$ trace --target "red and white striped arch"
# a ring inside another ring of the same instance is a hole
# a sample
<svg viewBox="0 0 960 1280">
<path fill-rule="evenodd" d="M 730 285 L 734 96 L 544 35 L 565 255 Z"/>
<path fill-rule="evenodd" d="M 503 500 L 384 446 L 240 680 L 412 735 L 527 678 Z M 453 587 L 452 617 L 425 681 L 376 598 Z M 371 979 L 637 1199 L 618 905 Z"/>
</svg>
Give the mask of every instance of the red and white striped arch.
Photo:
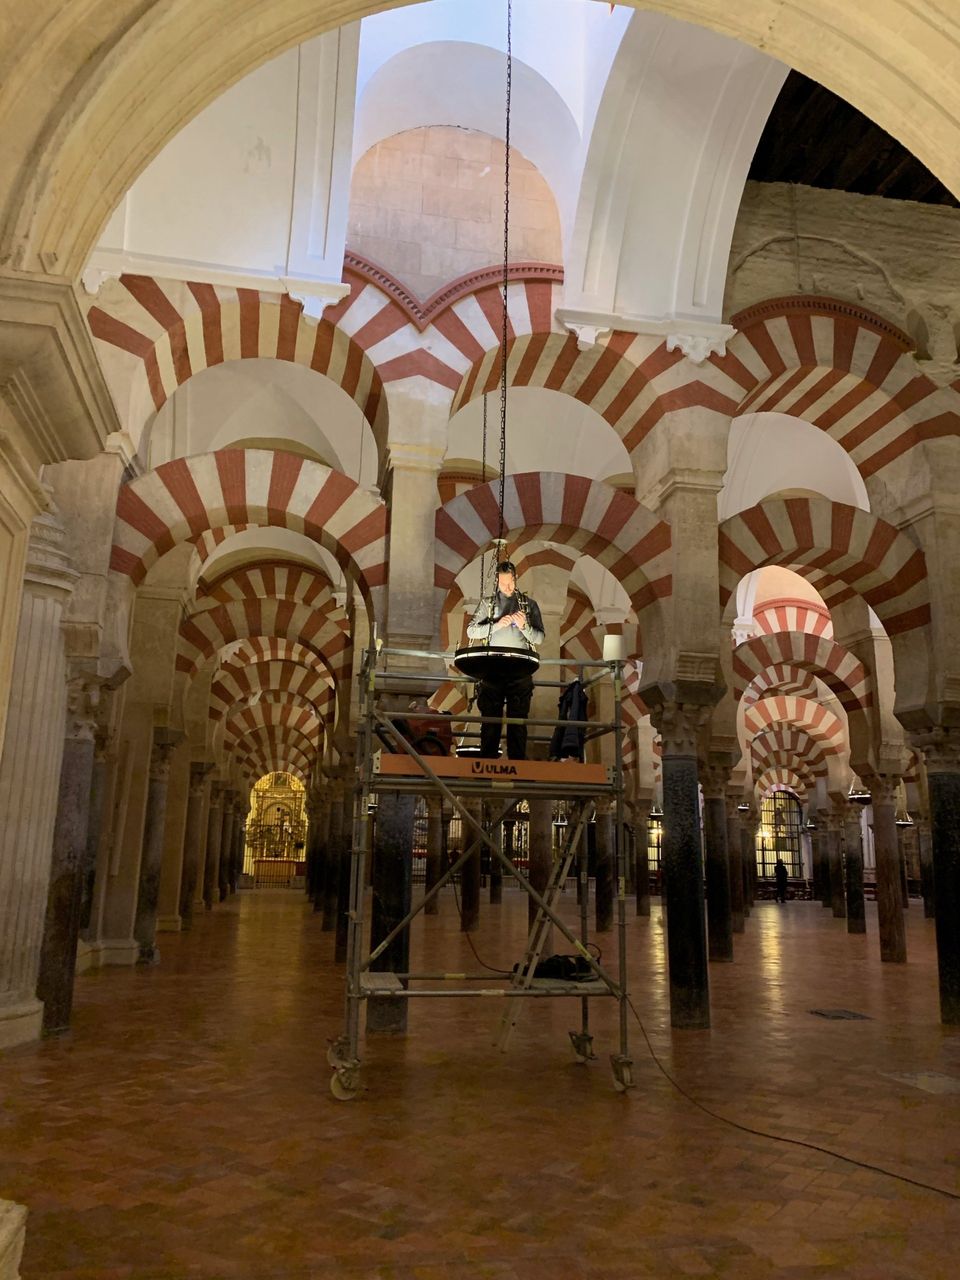
<svg viewBox="0 0 960 1280">
<path fill-rule="evenodd" d="M 603 343 L 581 347 L 577 337 L 547 332 L 536 332 L 510 339 L 507 355 L 507 382 L 510 387 L 537 387 L 571 396 L 592 409 L 615 430 L 631 458 L 651 430 L 666 414 L 701 405 L 730 414 L 735 412 L 739 396 L 730 400 L 718 394 L 709 381 L 691 375 L 680 351 L 667 352 L 665 342 L 656 343 L 632 333 L 616 331 Z M 491 344 L 471 366 L 456 388 L 451 415 L 473 400 L 494 390 L 500 385 L 502 361 L 499 346 Z"/>
<path fill-rule="evenodd" d="M 790 792 L 801 800 L 805 797 L 808 787 L 808 780 L 802 777 L 795 770 L 780 766 L 772 766 L 761 773 L 755 780 L 755 792 L 760 799 L 772 792 L 783 790 Z"/>
<path fill-rule="evenodd" d="M 229 754 L 241 757 L 257 750 L 285 752 L 309 770 L 319 757 L 319 747 L 310 737 L 289 725 L 269 724 L 239 731 L 224 739 L 224 748 Z"/>
<path fill-rule="evenodd" d="M 308 756 L 290 743 L 248 742 L 239 745 L 234 754 L 234 758 L 239 768 L 246 773 L 248 777 L 258 777 L 271 772 L 291 772 L 306 783 L 312 775 L 315 762 L 313 757 Z"/>
<path fill-rule="evenodd" d="M 171 461 L 122 486 L 118 498 L 110 568 L 140 585 L 151 565 L 178 543 L 195 539 L 206 531 L 236 524 L 282 527 L 300 533 L 327 549 L 356 583 L 373 618 L 379 616 L 386 577 L 388 515 L 386 506 L 344 475 L 311 460 L 280 451 L 230 449 Z"/>
<path fill-rule="evenodd" d="M 960 434 L 960 398 L 951 389 L 940 389 L 920 371 L 910 354 L 914 345 L 908 336 L 868 310 L 832 298 L 802 296 L 769 300 L 731 318 L 739 333 L 728 343 L 725 357 L 710 357 L 713 370 L 720 375 L 717 390 L 737 402 L 736 413 L 777 412 L 805 419 L 828 434 L 844 448 L 864 478 L 874 475 L 917 443 L 940 436 Z"/>
<path fill-rule="evenodd" d="M 222 719 L 233 706 L 258 694 L 262 697 L 268 692 L 283 696 L 300 697 L 323 709 L 325 714 L 332 714 L 335 697 L 330 675 L 307 668 L 293 661 L 273 661 L 241 666 L 233 665 L 222 667 L 215 673 L 210 692 L 209 719 L 216 721 Z"/>
<path fill-rule="evenodd" d="M 734 696 L 740 700 L 748 685 L 768 676 L 775 678 L 781 669 L 802 671 L 818 677 L 835 695 L 848 715 L 869 709 L 873 703 L 872 681 L 865 667 L 852 653 L 831 640 L 816 636 L 798 633 L 778 633 L 774 635 L 754 637 L 738 646 L 733 652 Z"/>
<path fill-rule="evenodd" d="M 830 753 L 839 754 L 845 750 L 846 740 L 846 729 L 844 723 L 827 707 L 820 703 L 803 698 L 782 695 L 762 699 L 747 708 L 744 715 L 744 728 L 751 737 L 779 725 L 803 731 Z"/>
<path fill-rule="evenodd" d="M 231 747 L 246 734 L 268 728 L 282 728 L 292 735 L 299 735 L 314 749 L 319 749 L 323 735 L 323 722 L 311 706 L 303 706 L 259 702 L 255 705 L 244 707 L 229 715 L 224 724 L 224 744 Z"/>
<path fill-rule="evenodd" d="M 337 621 L 316 610 L 284 600 L 249 600 L 235 602 L 195 613 L 184 619 L 179 628 L 176 653 L 176 669 L 192 679 L 204 661 L 232 642 L 250 637 L 275 637 L 297 643 L 314 654 L 326 668 L 334 682 L 348 680 L 352 657 L 351 639 Z"/>
<path fill-rule="evenodd" d="M 96 340 L 128 354 L 143 392 L 142 402 L 158 411 L 178 387 L 206 368 L 241 359 L 268 358 L 298 364 L 331 379 L 361 408 L 383 453 L 386 442 L 386 410 L 382 377 L 363 348 L 337 320 L 338 308 L 332 309 L 318 323 L 304 316 L 302 304 L 289 296 L 201 283 L 184 283 L 123 274 L 118 283 L 105 286 L 99 304 L 89 309 L 87 321 Z"/>
<path fill-rule="evenodd" d="M 772 765 L 784 765 L 802 773 L 806 771 L 815 777 L 826 776 L 827 770 L 826 752 L 808 733 L 788 727 L 770 727 L 751 740 L 750 752 L 754 765 L 754 775 Z"/>
<path fill-rule="evenodd" d="M 543 472 L 508 475 L 504 495 L 504 529 L 512 538 L 537 537 L 567 546 L 600 562 L 622 584 L 636 612 L 641 631 L 657 619 L 660 600 L 671 593 L 669 553 L 671 542 L 670 527 L 626 494 L 610 486 L 578 476 Z M 435 522 L 436 542 L 435 585 L 439 592 L 438 610 L 462 569 L 498 535 L 498 484 L 489 483 L 468 491 L 438 509 Z"/>
<path fill-rule="evenodd" d="M 779 663 L 757 675 L 744 689 L 741 700 L 748 705 L 767 695 L 771 691 L 815 700 L 821 695 L 815 675 L 789 664 Z"/>
<path fill-rule="evenodd" d="M 784 565 L 813 581 L 829 608 L 858 595 L 873 608 L 891 637 L 924 627 L 931 621 L 926 564 L 922 550 L 904 534 L 873 514 L 823 498 L 771 498 L 722 522 L 719 532 L 721 606 L 726 606 L 743 575 L 768 564 Z"/>
<path fill-rule="evenodd" d="M 783 631 L 803 632 L 833 638 L 833 627 L 829 611 L 824 606 L 812 601 L 792 598 L 770 599 L 754 607 L 753 616 L 760 633 L 767 634 Z"/>
<path fill-rule="evenodd" d="M 252 664 L 263 662 L 285 661 L 300 665 L 314 673 L 329 679 L 329 670 L 319 659 L 315 651 L 300 643 L 275 636 L 258 636 L 254 635 L 238 639 L 227 654 L 221 654 L 218 667 L 218 674 L 241 670 Z"/>
<path fill-rule="evenodd" d="M 322 608 L 332 617 L 337 610 L 343 628 L 349 627 L 346 613 L 336 605 L 332 584 L 326 573 L 294 561 L 271 560 L 229 570 L 208 583 L 197 584 L 197 606 L 228 603 L 236 600 L 273 598 L 293 601 L 313 608 Z"/>
<path fill-rule="evenodd" d="M 327 309 L 324 316 L 366 354 L 385 383 L 419 374 L 454 392 L 468 370 L 500 341 L 503 311 L 502 268 L 487 268 L 453 280 L 424 304 L 412 297 L 394 277 L 375 265 L 347 251 L 343 280 L 350 285 L 350 294 L 336 306 Z M 550 332 L 562 282 L 561 267 L 530 263 L 513 263 L 508 266 L 507 309 L 508 337 Z"/>
</svg>

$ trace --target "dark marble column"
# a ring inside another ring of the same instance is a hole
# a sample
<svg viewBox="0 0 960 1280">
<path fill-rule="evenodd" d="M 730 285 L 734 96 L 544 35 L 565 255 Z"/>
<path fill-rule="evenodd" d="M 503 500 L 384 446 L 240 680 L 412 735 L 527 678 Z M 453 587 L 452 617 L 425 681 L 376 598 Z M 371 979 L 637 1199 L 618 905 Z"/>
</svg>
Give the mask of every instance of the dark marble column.
<svg viewBox="0 0 960 1280">
<path fill-rule="evenodd" d="M 595 929 L 597 933 L 609 932 L 613 922 L 615 864 L 616 860 L 615 843 L 615 824 L 613 811 L 610 802 L 602 802 L 597 804 L 596 819 L 595 899 Z"/>
<path fill-rule="evenodd" d="M 819 810 L 811 814 L 811 819 L 817 824 L 810 834 L 813 851 L 814 866 L 818 868 L 816 879 L 815 895 L 819 900 L 822 907 L 828 909 L 832 907 L 832 890 L 830 880 L 831 870 L 829 856 L 829 848 L 826 836 L 826 814 Z"/>
<path fill-rule="evenodd" d="M 756 861 L 756 838 L 757 820 L 754 810 L 740 810 L 740 835 L 744 914 L 745 918 L 749 917 L 754 903 L 754 892 Z"/>
<path fill-rule="evenodd" d="M 737 807 L 742 793 L 729 793 L 725 793 L 725 809 L 729 866 L 729 890 L 732 933 L 744 933 L 744 898 L 740 816 Z"/>
<path fill-rule="evenodd" d="M 36 996 L 44 1004 L 42 1025 L 44 1033 L 51 1034 L 69 1030 L 88 840 L 88 825 L 94 766 L 95 711 L 99 695 L 99 681 L 77 677 L 68 682 L 67 717 L 51 857 L 49 883 Z"/>
<path fill-rule="evenodd" d="M 533 888 L 542 895 L 546 890 L 552 866 L 552 801 L 543 799 L 529 799 L 529 863 L 528 878 Z M 532 898 L 528 898 L 528 922 L 532 924 L 538 909 Z"/>
<path fill-rule="evenodd" d="M 649 870 L 649 809 L 638 806 L 635 809 L 635 876 L 636 914 L 640 917 L 650 917 Z"/>
<path fill-rule="evenodd" d="M 330 797 L 328 789 L 315 803 L 314 866 L 311 894 L 315 913 L 322 913 L 324 907 L 330 820 Z M 372 816 L 370 820 L 372 831 L 373 821 Z M 368 859 L 372 857 L 372 843 L 371 852 Z"/>
<path fill-rule="evenodd" d="M 926 734 L 914 736 L 914 745 L 922 751 L 927 771 L 935 896 L 935 916 L 941 1020 L 945 1025 L 960 1026 L 960 739 L 960 730 L 936 728 Z"/>
<path fill-rule="evenodd" d="M 863 884 L 862 820 L 862 807 L 858 802 L 848 801 L 845 807 L 843 826 L 844 857 L 846 873 L 846 903 L 847 933 L 852 934 L 866 934 L 865 906 Z"/>
<path fill-rule="evenodd" d="M 98 729 L 95 733 L 94 758 L 91 782 L 86 846 L 83 860 L 84 866 L 82 878 L 80 916 L 80 936 L 84 938 L 91 925 L 97 857 L 103 828 L 103 822 L 111 763 L 108 753 L 107 736 Z"/>
<path fill-rule="evenodd" d="M 872 799 L 874 843 L 876 862 L 878 920 L 881 961 L 894 963 L 905 963 L 907 958 L 902 902 L 899 847 L 895 822 L 898 779 L 890 775 L 874 775 L 868 781 Z"/>
<path fill-rule="evenodd" d="M 230 891 L 231 863 L 234 851 L 233 845 L 234 829 L 236 818 L 236 791 L 228 790 L 224 793 L 221 844 L 221 854 L 218 870 L 218 897 L 221 902 L 227 899 Z"/>
<path fill-rule="evenodd" d="M 472 932 L 478 929 L 481 891 L 481 852 L 479 846 L 460 870 L 460 929 L 464 932 Z M 482 823 L 482 803 L 471 799 L 465 805 L 476 820 Z M 464 849 L 473 840 L 473 833 L 464 822 L 462 830 Z"/>
<path fill-rule="evenodd" d="M 700 779 L 704 800 L 703 810 L 708 950 L 709 961 L 733 961 L 733 929 L 725 793 L 729 769 L 709 764 L 700 768 Z"/>
<path fill-rule="evenodd" d="M 140 947 L 139 963 L 154 963 L 158 958 L 155 940 L 161 869 L 163 854 L 167 791 L 170 768 L 170 755 L 183 736 L 180 732 L 158 727 L 153 734 L 153 744 L 150 760 L 136 913 L 133 934 Z"/>
<path fill-rule="evenodd" d="M 935 902 L 932 843 L 930 823 L 929 818 L 922 818 L 918 819 L 918 839 L 921 879 L 921 889 L 923 900 L 925 918 L 935 918 Z"/>
<path fill-rule="evenodd" d="M 247 801 L 241 796 L 237 805 L 234 837 L 235 845 L 235 854 L 233 869 L 232 892 L 238 892 L 244 869 L 244 864 L 246 837 L 246 823 L 249 810 Z"/>
<path fill-rule="evenodd" d="M 213 782 L 209 799 L 203 880 L 203 899 L 206 910 L 211 910 L 218 898 L 220 849 L 223 821 L 223 784 Z"/>
<path fill-rule="evenodd" d="M 337 964 L 346 962 L 347 951 L 350 901 L 350 887 L 352 871 L 352 856 L 354 844 L 354 806 L 355 798 L 352 786 L 345 782 L 341 782 L 339 790 L 343 816 L 339 865 L 337 909 L 335 928 L 335 940 L 334 959 Z M 412 872 L 412 846 L 410 856 Z"/>
<path fill-rule="evenodd" d="M 442 801 L 436 797 L 428 797 L 427 802 L 428 815 L 427 820 L 425 881 L 425 894 L 429 892 L 442 876 L 443 872 L 443 814 Z M 425 904 L 424 913 L 428 915 L 435 915 L 439 913 L 439 894 Z"/>
<path fill-rule="evenodd" d="M 505 819 L 503 826 L 503 851 L 507 858 L 513 861 L 515 853 L 515 838 L 517 822 L 515 818 Z"/>
<path fill-rule="evenodd" d="M 321 928 L 323 932 L 335 932 L 340 889 L 340 864 L 343 853 L 345 816 L 342 789 L 337 781 L 331 779 L 328 792 L 329 816 L 323 875 L 323 914 Z M 377 820 L 378 825 L 380 815 L 378 809 Z"/>
<path fill-rule="evenodd" d="M 408 913 L 411 903 L 411 856 L 416 796 L 386 793 L 380 796 L 377 816 L 373 870 L 371 942 L 374 949 Z M 379 1032 L 396 1033 L 405 1031 L 407 1026 L 407 1000 L 371 997 L 367 1002 L 366 1026 L 368 1033 Z M 399 935 L 371 966 L 374 971 L 405 972 L 409 970 L 409 928 Z"/>
<path fill-rule="evenodd" d="M 185 930 L 191 928 L 198 880 L 202 869 L 206 835 L 203 812 L 207 776 L 215 765 L 207 762 L 192 762 L 190 768 L 189 793 L 184 835 L 183 866 L 180 889 L 179 912 L 181 919 L 181 928 Z"/>
<path fill-rule="evenodd" d="M 834 806 L 825 815 L 825 829 L 823 834 L 828 872 L 832 913 L 835 918 L 845 918 L 847 913 L 846 901 L 844 889 L 844 875 L 842 842 L 843 810 Z"/>
<path fill-rule="evenodd" d="M 491 855 L 490 860 L 489 887 L 489 901 L 491 905 L 500 905 L 502 901 L 503 869 L 501 863 Z M 494 834 L 502 850 L 504 843 L 504 831 L 505 823 L 501 823 L 499 829 Z M 491 806 L 488 801 L 486 806 L 488 819 L 491 811 Z"/>
<path fill-rule="evenodd" d="M 909 909 L 909 889 L 907 875 L 907 833 L 910 829 L 908 824 L 896 821 L 901 899 L 902 909 Z"/>
<path fill-rule="evenodd" d="M 684 1030 L 710 1027 L 709 988 L 704 905 L 697 753 L 697 738 L 706 716 L 706 708 L 664 701 L 652 714 L 653 723 L 662 736 L 663 826 L 662 854 L 666 908 L 671 1025 Z"/>
</svg>

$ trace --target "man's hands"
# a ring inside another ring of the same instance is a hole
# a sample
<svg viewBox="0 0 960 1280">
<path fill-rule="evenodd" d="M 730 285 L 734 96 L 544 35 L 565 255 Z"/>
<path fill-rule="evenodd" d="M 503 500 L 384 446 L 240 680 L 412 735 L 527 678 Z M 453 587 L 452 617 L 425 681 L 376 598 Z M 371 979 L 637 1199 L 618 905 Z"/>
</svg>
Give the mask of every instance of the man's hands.
<svg viewBox="0 0 960 1280">
<path fill-rule="evenodd" d="M 493 630 L 496 631 L 512 625 L 522 630 L 527 626 L 526 614 L 522 611 L 518 611 L 509 615 L 505 615 L 496 621 L 493 625 Z"/>
</svg>

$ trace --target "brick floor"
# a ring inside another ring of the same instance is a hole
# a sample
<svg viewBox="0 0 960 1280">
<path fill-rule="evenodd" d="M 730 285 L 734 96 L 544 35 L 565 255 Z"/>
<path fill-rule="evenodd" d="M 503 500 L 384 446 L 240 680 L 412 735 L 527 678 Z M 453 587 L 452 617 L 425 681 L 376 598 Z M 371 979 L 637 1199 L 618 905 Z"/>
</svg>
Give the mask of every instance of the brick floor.
<svg viewBox="0 0 960 1280">
<path fill-rule="evenodd" d="M 706 1115 L 677 1093 L 658 1070 L 634 1026 L 635 1090 L 625 1097 L 613 1091 L 605 1054 L 615 1048 L 613 1003 L 594 1002 L 598 1061 L 577 1066 L 565 1041 L 578 1009 L 567 1001 L 528 1002 L 507 1056 L 491 1047 L 501 1009 L 494 1000 L 414 1002 L 407 1037 L 373 1037 L 365 1047 L 365 1093 L 352 1104 L 330 1099 L 325 1049 L 342 1022 L 342 973 L 332 966 L 332 940 L 295 892 L 258 891 L 200 918 L 192 933 L 161 937 L 162 962 L 155 968 L 104 971 L 81 978 L 72 1035 L 0 1054 L 0 1194 L 30 1206 L 24 1280 L 157 1280 L 161 1277 L 423 1280 L 626 1280 L 633 1277 L 851 1277 L 880 1280 L 957 1275 L 960 1203 L 815 1152 L 742 1132 Z M 736 1122 L 813 1142 L 960 1194 L 960 1094 L 930 1091 L 895 1075 L 942 1087 L 960 1079 L 960 1036 L 938 1024 L 932 926 L 914 905 L 908 913 L 908 965 L 880 965 L 874 913 L 866 937 L 853 937 L 816 903 L 758 904 L 731 964 L 711 966 L 713 1030 L 672 1034 L 667 1023 L 661 914 L 629 923 L 633 994 L 659 1058 L 694 1099 Z M 476 946 L 488 963 L 508 966 L 521 953 L 525 902 L 508 890 L 502 908 L 484 907 Z M 415 963 L 474 968 L 447 895 L 439 916 L 422 920 L 414 942 Z M 867 1013 L 870 1021 L 826 1021 L 808 1013 L 819 1006 Z"/>
</svg>

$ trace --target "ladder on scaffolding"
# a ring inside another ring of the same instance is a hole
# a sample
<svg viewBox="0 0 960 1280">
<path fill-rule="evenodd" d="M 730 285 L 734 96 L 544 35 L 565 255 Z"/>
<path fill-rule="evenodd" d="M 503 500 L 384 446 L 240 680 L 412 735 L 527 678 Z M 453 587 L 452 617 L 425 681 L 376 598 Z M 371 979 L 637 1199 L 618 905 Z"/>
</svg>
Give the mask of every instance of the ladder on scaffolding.
<svg viewBox="0 0 960 1280">
<path fill-rule="evenodd" d="M 574 858 L 585 856 L 582 846 L 582 838 L 595 807 L 594 802 L 581 803 L 577 822 L 569 827 L 565 844 L 553 863 L 551 874 L 529 932 L 526 951 L 513 976 L 512 984 L 515 989 L 528 990 L 536 979 L 536 970 L 541 958 L 559 903 Z M 506 1051 L 521 1013 L 520 1001 L 511 1000 L 504 1012 L 496 1042 L 501 1051 Z M 577 945 L 584 957 L 588 957 L 587 948 L 579 941 Z M 572 981 L 558 980 L 564 986 L 581 985 Z"/>
</svg>

